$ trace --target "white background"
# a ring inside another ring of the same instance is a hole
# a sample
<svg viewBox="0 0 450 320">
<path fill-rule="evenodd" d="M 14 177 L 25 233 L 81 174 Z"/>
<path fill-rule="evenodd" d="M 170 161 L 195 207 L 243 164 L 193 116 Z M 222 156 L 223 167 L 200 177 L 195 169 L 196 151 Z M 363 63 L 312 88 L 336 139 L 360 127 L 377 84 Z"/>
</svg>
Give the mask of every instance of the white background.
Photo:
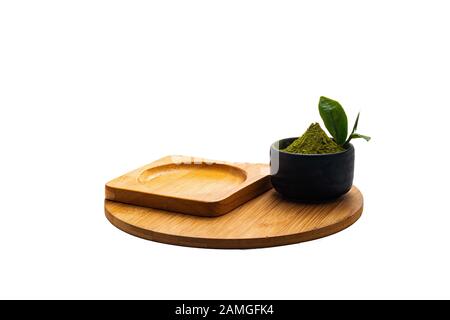
<svg viewBox="0 0 450 320">
<path fill-rule="evenodd" d="M 254 298 L 450 298 L 450 284 L 448 180 L 449 148 L 448 136 L 450 55 L 448 1 L 227 1 L 1 1 L 0 6 L 0 298 Z M 354 226 L 338 234 L 316 241 L 276 248 L 252 250 L 213 250 L 184 248 L 145 241 L 126 234 L 109 224 L 103 214 L 104 182 L 167 154 L 183 154 L 230 161 L 269 162 L 269 144 L 278 139 L 301 134 L 311 121 L 320 121 L 316 105 L 321 94 L 339 100 L 346 109 L 351 123 L 360 110 L 360 133 L 372 135 L 372 142 L 357 141 L 355 183 L 365 195 L 365 213 Z"/>
</svg>

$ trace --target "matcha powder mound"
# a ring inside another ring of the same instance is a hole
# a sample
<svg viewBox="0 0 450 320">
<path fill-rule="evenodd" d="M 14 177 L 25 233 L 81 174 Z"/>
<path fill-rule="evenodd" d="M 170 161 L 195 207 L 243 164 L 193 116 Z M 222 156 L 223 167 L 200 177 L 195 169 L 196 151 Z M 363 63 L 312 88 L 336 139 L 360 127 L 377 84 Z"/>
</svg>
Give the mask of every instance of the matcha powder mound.
<svg viewBox="0 0 450 320">
<path fill-rule="evenodd" d="M 286 152 L 304 154 L 319 154 L 336 153 L 341 152 L 346 150 L 339 145 L 328 136 L 320 126 L 318 123 L 312 123 L 303 135 L 291 143 L 289 146 L 281 150 Z"/>
</svg>

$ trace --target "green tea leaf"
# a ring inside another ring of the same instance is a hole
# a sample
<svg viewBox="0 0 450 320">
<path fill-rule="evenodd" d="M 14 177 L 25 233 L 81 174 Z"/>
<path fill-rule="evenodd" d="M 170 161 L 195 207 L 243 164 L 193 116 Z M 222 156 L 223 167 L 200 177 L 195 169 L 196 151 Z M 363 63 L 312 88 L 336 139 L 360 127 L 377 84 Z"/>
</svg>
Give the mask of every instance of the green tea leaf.
<svg viewBox="0 0 450 320">
<path fill-rule="evenodd" d="M 348 132 L 348 126 L 347 117 L 345 112 L 341 105 L 337 101 L 321 96 L 319 103 L 319 111 L 322 119 L 325 125 L 329 132 L 335 140 L 339 145 L 343 145 L 346 141 L 347 136 Z"/>
<path fill-rule="evenodd" d="M 347 140 L 345 143 L 346 145 L 351 139 L 353 134 L 356 132 L 359 120 L 360 113 L 358 111 L 358 114 L 353 127 L 352 131 Z"/>
<path fill-rule="evenodd" d="M 356 133 L 353 133 L 350 137 L 349 142 L 350 140 L 350 139 L 354 139 L 359 138 L 365 139 L 366 141 L 370 141 L 371 137 L 364 135 Z"/>
</svg>

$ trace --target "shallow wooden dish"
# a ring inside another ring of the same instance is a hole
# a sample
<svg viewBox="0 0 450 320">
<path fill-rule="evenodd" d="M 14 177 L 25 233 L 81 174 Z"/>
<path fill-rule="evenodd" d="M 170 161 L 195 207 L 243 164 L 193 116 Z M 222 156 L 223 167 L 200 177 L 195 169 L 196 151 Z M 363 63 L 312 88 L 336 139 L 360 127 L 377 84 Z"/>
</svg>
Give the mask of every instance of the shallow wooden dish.
<svg viewBox="0 0 450 320">
<path fill-rule="evenodd" d="M 355 222 L 361 216 L 363 208 L 363 196 L 357 188 L 353 187 L 351 191 L 335 201 L 321 204 L 303 204 L 284 200 L 273 189 L 246 203 L 223 216 L 211 218 L 186 215 L 161 210 L 129 205 L 112 201 L 105 201 L 105 213 L 110 222 L 123 231 L 142 238 L 159 242 L 177 245 L 207 248 L 256 248 L 276 246 L 296 243 L 315 239 L 330 235 L 346 228 Z"/>
<path fill-rule="evenodd" d="M 265 164 L 229 163 L 182 156 L 168 156 L 128 173 L 107 183 L 105 187 L 106 199 L 129 204 L 203 216 L 218 216 L 228 212 L 271 188 L 269 172 L 269 166 Z"/>
</svg>

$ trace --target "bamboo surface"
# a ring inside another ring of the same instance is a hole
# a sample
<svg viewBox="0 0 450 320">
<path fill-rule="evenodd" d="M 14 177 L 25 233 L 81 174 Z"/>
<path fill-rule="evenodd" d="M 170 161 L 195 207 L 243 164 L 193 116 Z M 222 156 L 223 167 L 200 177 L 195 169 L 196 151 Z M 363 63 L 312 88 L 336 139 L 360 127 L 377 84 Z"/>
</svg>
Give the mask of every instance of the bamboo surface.
<svg viewBox="0 0 450 320">
<path fill-rule="evenodd" d="M 272 189 L 240 206 L 225 215 L 217 217 L 201 217 L 125 204 L 107 200 L 105 202 L 105 213 L 110 222 L 123 231 L 142 238 L 159 242 L 184 246 L 208 248 L 255 248 L 268 247 L 291 244 L 316 239 L 336 233 L 346 228 L 358 220 L 362 213 L 363 207 L 363 196 L 357 188 L 353 187 L 347 194 L 334 201 L 320 204 L 304 204 L 285 200 Z"/>
</svg>

